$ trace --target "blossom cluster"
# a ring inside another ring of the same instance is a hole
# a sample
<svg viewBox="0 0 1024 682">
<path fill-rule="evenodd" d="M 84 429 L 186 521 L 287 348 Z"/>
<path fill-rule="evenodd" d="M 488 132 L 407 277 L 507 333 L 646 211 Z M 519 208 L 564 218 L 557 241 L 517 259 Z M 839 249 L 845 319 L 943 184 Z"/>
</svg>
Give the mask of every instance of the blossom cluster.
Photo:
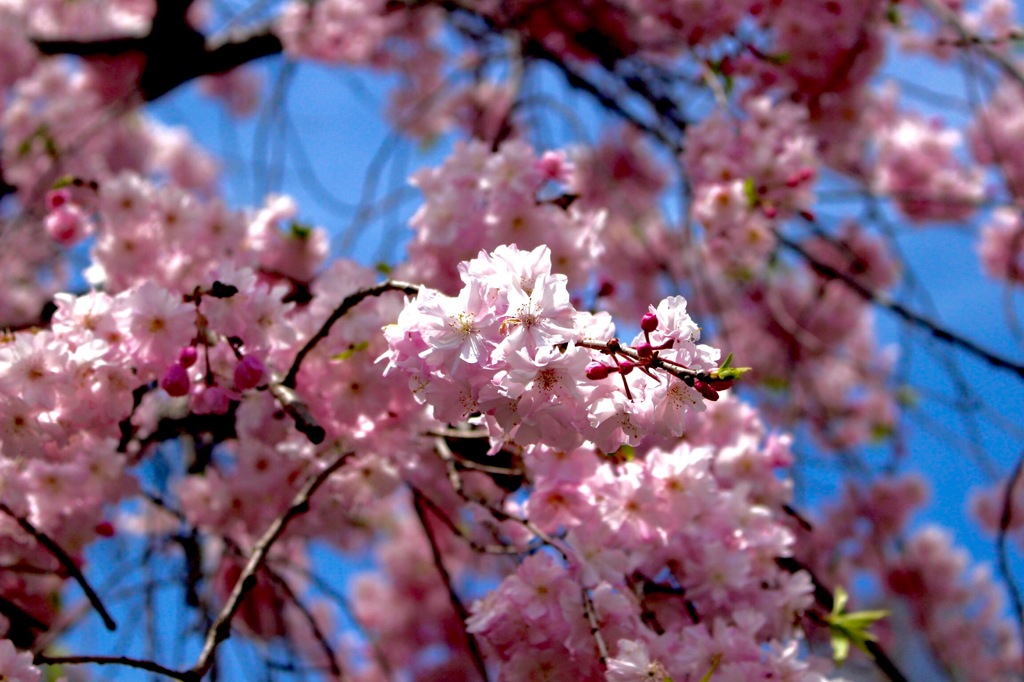
<svg viewBox="0 0 1024 682">
<path fill-rule="evenodd" d="M 456 424 L 477 413 L 484 414 L 496 445 L 510 440 L 524 446 L 545 442 L 566 451 L 588 439 L 608 453 L 625 444 L 635 445 L 646 434 L 680 436 L 687 411 L 704 409 L 702 393 L 679 377 L 636 371 L 617 360 L 594 379 L 604 379 L 613 371 L 623 382 L 587 380 L 588 366 L 601 357 L 592 347 L 593 339 L 613 340 L 614 328 L 608 316 L 578 311 L 571 303 L 566 276 L 552 273 L 551 252 L 545 245 L 526 252 L 514 246 L 504 246 L 459 265 L 463 286 L 455 298 L 425 289 L 403 309 L 396 324 L 384 330 L 389 342 L 388 367 L 406 373 L 418 399 L 429 404 L 436 419 Z M 700 330 L 687 314 L 685 299 L 671 296 L 650 311 L 657 316 L 657 327 L 646 336 L 638 335 L 632 346 L 662 349 L 660 359 L 690 371 L 711 372 L 716 366 L 720 351 L 697 343 Z"/>
<path fill-rule="evenodd" d="M 563 153 L 552 151 L 538 155 L 525 141 L 509 141 L 494 152 L 481 141 L 459 142 L 441 166 L 417 171 L 410 179 L 423 195 L 423 203 L 409 222 L 416 234 L 408 247 L 410 264 L 396 271 L 399 275 L 422 282 L 441 291 L 454 292 L 461 284 L 458 263 L 473 257 L 482 249 L 503 243 L 516 243 L 525 249 L 545 245 L 557 270 L 576 281 L 584 280 L 602 251 L 603 212 L 559 205 L 551 190 L 571 181 L 575 169 Z"/>
<path fill-rule="evenodd" d="M 692 133 L 683 155 L 683 161 L 694 188 L 692 215 L 705 229 L 708 256 L 716 263 L 744 272 L 755 270 L 765 262 L 776 246 L 773 230 L 776 219 L 783 220 L 810 209 L 814 198 L 813 189 L 818 170 L 815 142 L 808 131 L 806 110 L 800 105 L 773 104 L 766 98 L 755 98 L 746 103 L 744 120 L 736 121 L 722 112 L 704 119 Z"/>
</svg>

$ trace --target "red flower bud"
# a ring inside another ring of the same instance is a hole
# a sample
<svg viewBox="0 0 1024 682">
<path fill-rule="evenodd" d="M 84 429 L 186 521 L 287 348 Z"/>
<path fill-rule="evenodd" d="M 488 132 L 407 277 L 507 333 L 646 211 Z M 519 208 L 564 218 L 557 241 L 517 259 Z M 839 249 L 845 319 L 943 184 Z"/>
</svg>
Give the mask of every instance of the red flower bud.
<svg viewBox="0 0 1024 682">
<path fill-rule="evenodd" d="M 58 189 L 49 191 L 46 196 L 47 205 L 50 210 L 56 209 L 58 207 L 71 201 L 71 193 L 69 188 L 65 187 Z"/>
<path fill-rule="evenodd" d="M 176 362 L 166 370 L 160 382 L 160 387 L 171 396 L 176 397 L 184 396 L 188 394 L 190 387 L 190 381 L 186 369 Z"/>
<path fill-rule="evenodd" d="M 588 364 L 585 370 L 586 378 L 593 380 L 600 380 L 608 377 L 614 369 L 614 368 L 596 361 Z"/>
<path fill-rule="evenodd" d="M 197 349 L 193 346 L 186 346 L 180 351 L 178 362 L 182 367 L 187 368 L 195 364 L 197 357 Z"/>
<path fill-rule="evenodd" d="M 726 390 L 732 387 L 734 383 L 733 378 L 728 380 L 717 380 L 709 382 L 708 383 L 709 386 L 716 391 L 721 391 Z"/>
<path fill-rule="evenodd" d="M 700 380 L 695 380 L 694 387 L 705 399 L 712 401 L 717 401 L 719 398 L 717 391 L 708 384 Z"/>
<path fill-rule="evenodd" d="M 638 356 L 642 359 L 649 359 L 653 357 L 654 350 L 650 343 L 642 341 L 635 346 Z"/>
<path fill-rule="evenodd" d="M 658 327 L 659 322 L 656 313 L 649 312 L 644 314 L 641 319 L 640 326 L 643 331 L 649 333 L 655 331 Z"/>
<path fill-rule="evenodd" d="M 256 387 L 262 382 L 266 373 L 266 368 L 262 362 L 255 356 L 246 354 L 236 366 L 234 372 L 234 384 L 236 389 L 240 391 Z"/>
</svg>

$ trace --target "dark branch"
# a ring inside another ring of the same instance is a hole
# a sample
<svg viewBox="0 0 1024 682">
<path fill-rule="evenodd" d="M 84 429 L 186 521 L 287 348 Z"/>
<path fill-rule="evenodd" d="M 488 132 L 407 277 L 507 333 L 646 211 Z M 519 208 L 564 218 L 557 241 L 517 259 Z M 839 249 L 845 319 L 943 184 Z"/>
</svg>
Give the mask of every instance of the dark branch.
<svg viewBox="0 0 1024 682">
<path fill-rule="evenodd" d="M 464 625 L 470 615 L 454 587 L 451 577 L 444 564 L 441 552 L 428 520 L 424 502 L 418 492 L 414 491 L 413 501 L 416 513 L 430 546 L 434 564 L 441 579 L 447 589 L 450 603 Z M 470 653 L 480 677 L 485 682 L 489 679 L 481 650 L 475 636 L 463 626 L 463 632 Z"/>
<path fill-rule="evenodd" d="M 306 356 L 315 348 L 317 344 L 328 336 L 334 324 L 350 310 L 366 298 L 377 296 L 389 291 L 400 291 L 408 295 L 412 295 L 418 293 L 420 289 L 417 285 L 405 282 L 389 280 L 376 285 L 359 290 L 346 297 L 332 313 L 317 332 L 298 352 L 285 378 L 280 382 L 282 386 L 293 390 L 296 386 L 297 375 Z"/>
<path fill-rule="evenodd" d="M 212 668 L 217 647 L 230 637 L 232 621 L 243 599 L 256 584 L 256 574 L 264 563 L 273 545 L 284 532 L 292 520 L 308 511 L 310 499 L 320 486 L 338 469 L 344 464 L 353 453 L 347 452 L 337 455 L 325 468 L 309 479 L 295 496 L 291 504 L 268 528 L 256 542 L 248 560 L 223 607 L 207 631 L 202 651 L 197 661 L 189 673 L 190 680 L 200 680 Z"/>
<path fill-rule="evenodd" d="M 211 42 L 204 35 L 189 24 L 186 17 L 189 1 L 160 2 L 149 33 L 140 37 L 122 37 L 90 41 L 58 40 L 36 40 L 36 47 L 45 55 L 70 54 L 83 57 L 116 56 L 140 53 L 146 60 L 138 87 L 143 101 L 153 101 L 195 78 L 227 72 L 246 63 L 281 53 L 283 49 L 280 39 L 267 27 L 261 27 L 243 35 L 236 35 L 225 41 Z"/>
<path fill-rule="evenodd" d="M 177 671 L 148 660 L 136 659 L 124 656 L 91 656 L 87 655 L 79 656 L 49 656 L 42 654 L 37 654 L 34 658 L 34 663 L 38 665 L 79 665 L 83 664 L 116 665 L 134 668 L 148 671 L 186 682 L 193 679 L 189 673 Z"/>
<path fill-rule="evenodd" d="M 818 578 L 811 569 L 795 558 L 791 557 L 778 557 L 775 561 L 779 567 L 791 573 L 802 571 L 807 573 L 813 583 L 815 600 L 819 606 L 827 612 L 831 612 L 834 606 L 834 597 L 832 593 Z M 892 682 L 909 682 L 895 663 L 878 643 L 872 640 L 865 640 L 865 646 L 878 669 Z M 817 615 L 813 612 L 809 611 L 810 616 Z"/>
<path fill-rule="evenodd" d="M 1018 624 L 1019 635 L 1024 643 L 1024 606 L 1020 592 L 1011 572 L 1007 553 L 1006 542 L 1012 518 L 1014 491 L 1024 471 L 1024 453 L 1021 453 L 1013 472 L 1007 483 L 1004 495 L 999 527 L 996 543 L 999 570 L 1010 594 L 1015 616 Z"/>
<path fill-rule="evenodd" d="M 1024 378 L 1024 365 L 1012 361 L 995 354 L 972 341 L 953 332 L 882 294 L 871 289 L 852 277 L 835 269 L 817 259 L 799 244 L 776 231 L 775 235 L 781 244 L 800 255 L 814 271 L 831 280 L 838 280 L 863 299 L 890 311 L 905 321 L 927 331 L 933 336 L 967 352 L 983 360 L 994 367 L 1011 371 L 1020 378 Z"/>
<path fill-rule="evenodd" d="M 17 514 L 4 503 L 0 503 L 0 511 L 12 519 L 27 533 L 55 557 L 62 567 L 78 584 L 90 603 L 100 616 L 106 628 L 111 631 L 115 630 L 117 626 L 97 594 L 91 586 L 74 561 L 60 545 L 46 534 L 36 528 L 28 520 Z"/>
</svg>

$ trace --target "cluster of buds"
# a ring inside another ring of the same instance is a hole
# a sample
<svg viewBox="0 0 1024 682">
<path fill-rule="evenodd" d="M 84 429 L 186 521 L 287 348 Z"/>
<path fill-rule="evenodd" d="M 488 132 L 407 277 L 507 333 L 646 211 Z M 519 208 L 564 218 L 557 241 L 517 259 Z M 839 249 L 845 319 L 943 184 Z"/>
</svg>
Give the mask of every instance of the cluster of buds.
<svg viewBox="0 0 1024 682">
<path fill-rule="evenodd" d="M 695 369 L 661 356 L 660 352 L 673 348 L 674 338 L 669 338 L 657 345 L 653 345 L 650 334 L 658 329 L 659 319 L 653 310 L 642 315 L 640 325 L 644 338 L 633 346 L 625 346 L 616 338 L 611 338 L 602 345 L 583 342 L 579 345 L 600 351 L 609 356 L 615 364 L 611 365 L 598 361 L 589 362 L 584 372 L 588 379 L 598 381 L 615 374 L 621 375 L 626 396 L 632 401 L 633 397 L 625 376 L 636 369 L 658 382 L 662 381 L 651 370 L 662 370 L 678 378 L 701 394 L 706 400 L 717 401 L 720 392 L 731 388 L 735 380 L 750 368 L 735 368 L 731 366 L 731 353 L 719 367 L 709 372 Z"/>
</svg>

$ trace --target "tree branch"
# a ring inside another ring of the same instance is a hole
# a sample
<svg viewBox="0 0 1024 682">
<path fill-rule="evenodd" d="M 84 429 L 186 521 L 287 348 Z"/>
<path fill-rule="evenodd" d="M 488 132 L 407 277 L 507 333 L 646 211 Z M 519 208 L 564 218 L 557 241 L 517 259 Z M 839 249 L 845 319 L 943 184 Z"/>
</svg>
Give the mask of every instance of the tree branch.
<svg viewBox="0 0 1024 682">
<path fill-rule="evenodd" d="M 0 503 L 0 511 L 12 519 L 27 533 L 56 558 L 64 570 L 77 582 L 90 603 L 100 616 L 106 628 L 112 632 L 118 626 L 104 606 L 98 596 L 74 561 L 60 545 L 46 534 L 36 528 L 26 519 L 15 513 L 4 503 Z"/>
<path fill-rule="evenodd" d="M 1024 472 L 1024 453 L 1021 453 L 1013 472 L 1007 483 L 1004 495 L 996 544 L 999 570 L 1010 594 L 1011 600 L 1018 626 L 1018 632 L 1024 646 L 1024 606 L 1020 591 L 1013 577 L 1010 567 L 1007 553 L 1006 542 L 1012 517 L 1014 491 Z"/>
<path fill-rule="evenodd" d="M 779 567 L 791 573 L 802 571 L 806 572 L 811 579 L 814 590 L 815 601 L 827 612 L 831 612 L 834 606 L 834 597 L 832 593 L 818 578 L 811 569 L 794 557 L 778 557 L 775 561 Z M 872 640 L 865 640 L 865 646 L 878 669 L 892 682 L 909 682 L 895 663 L 878 643 Z M 818 616 L 814 611 L 806 612 L 813 616 Z"/>
<path fill-rule="evenodd" d="M 967 352 L 995 367 L 1013 372 L 1020 378 L 1024 379 L 1024 365 L 1009 360 L 989 351 L 972 341 L 953 332 L 884 295 L 869 288 L 853 278 L 818 260 L 798 243 L 776 231 L 775 235 L 781 244 L 801 256 L 814 271 L 831 280 L 838 280 L 863 299 L 890 311 L 911 324 L 927 331 L 933 336 Z"/>
<path fill-rule="evenodd" d="M 164 2 L 157 3 L 157 11 L 148 34 L 140 37 L 131 36 L 89 41 L 36 39 L 35 46 L 45 55 L 70 54 L 83 57 L 118 56 L 133 53 L 144 55 L 145 63 L 138 87 L 143 101 L 153 101 L 191 80 L 203 76 L 223 73 L 249 62 L 281 53 L 284 45 L 268 26 L 256 28 L 245 34 L 237 34 L 226 40 L 210 41 L 187 22 L 187 8 L 190 2 Z"/>
<path fill-rule="evenodd" d="M 418 492 L 413 491 L 413 505 L 421 526 L 429 543 L 435 567 L 448 592 L 450 602 L 464 626 L 470 615 L 454 587 L 449 573 L 444 565 L 442 554 L 429 524 L 423 499 Z M 481 679 L 487 682 L 489 678 L 481 650 L 475 636 L 463 627 L 463 631 L 470 654 Z"/>
<path fill-rule="evenodd" d="M 361 289 L 346 297 L 332 313 L 317 332 L 298 352 L 287 374 L 280 384 L 289 389 L 295 389 L 296 385 L 297 375 L 306 356 L 315 348 L 317 344 L 328 336 L 333 325 L 350 310 L 366 298 L 378 296 L 389 291 L 400 291 L 408 295 L 417 294 L 421 288 L 417 285 L 405 282 L 389 280 L 373 286 Z"/>
<path fill-rule="evenodd" d="M 38 665 L 77 665 L 84 664 L 117 665 L 144 670 L 163 675 L 170 678 L 188 682 L 193 679 L 190 672 L 177 671 L 148 660 L 136 659 L 124 656 L 94 656 L 90 655 L 50 656 L 41 653 L 34 656 L 34 663 Z"/>
<path fill-rule="evenodd" d="M 254 545 L 250 556 L 222 609 L 212 623 L 207 632 L 202 650 L 187 679 L 195 681 L 201 680 L 212 666 L 217 647 L 230 637 L 232 620 L 245 596 L 256 585 L 256 573 L 265 561 L 273 545 L 286 529 L 292 520 L 308 511 L 311 497 L 322 484 L 354 454 L 350 451 L 337 455 L 326 467 L 307 481 L 295 496 L 291 504 L 268 528 Z"/>
</svg>

